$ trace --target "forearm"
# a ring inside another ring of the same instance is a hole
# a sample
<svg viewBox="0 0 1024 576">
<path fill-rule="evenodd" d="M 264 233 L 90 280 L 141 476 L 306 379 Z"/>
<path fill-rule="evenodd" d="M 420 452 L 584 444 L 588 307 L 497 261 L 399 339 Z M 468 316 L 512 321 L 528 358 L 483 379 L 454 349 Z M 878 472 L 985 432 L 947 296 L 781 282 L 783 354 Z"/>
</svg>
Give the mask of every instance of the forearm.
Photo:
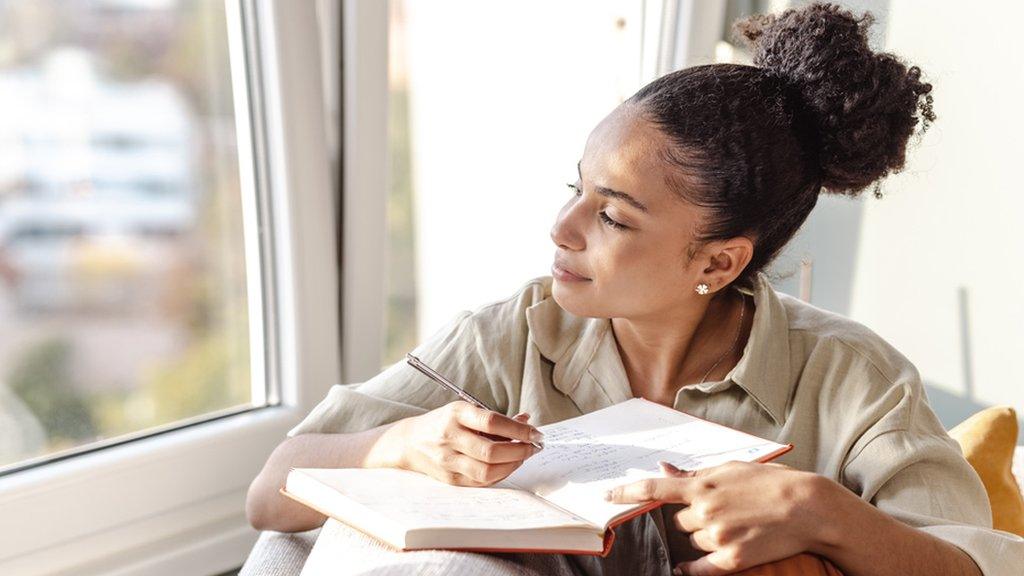
<svg viewBox="0 0 1024 576">
<path fill-rule="evenodd" d="M 321 526 L 326 519 L 324 515 L 283 495 L 279 491 L 292 467 L 340 468 L 345 467 L 386 467 L 399 465 L 394 429 L 400 421 L 361 432 L 346 434 L 302 434 L 287 439 L 277 446 L 260 472 L 249 487 L 246 504 L 246 514 L 251 525 L 256 529 L 289 532 L 305 531 Z"/>
<path fill-rule="evenodd" d="M 829 512 L 821 523 L 821 530 L 811 551 L 827 558 L 847 576 L 875 575 L 982 576 L 980 569 L 964 551 L 952 544 L 897 520 L 835 483 L 834 498 L 829 498 Z"/>
</svg>

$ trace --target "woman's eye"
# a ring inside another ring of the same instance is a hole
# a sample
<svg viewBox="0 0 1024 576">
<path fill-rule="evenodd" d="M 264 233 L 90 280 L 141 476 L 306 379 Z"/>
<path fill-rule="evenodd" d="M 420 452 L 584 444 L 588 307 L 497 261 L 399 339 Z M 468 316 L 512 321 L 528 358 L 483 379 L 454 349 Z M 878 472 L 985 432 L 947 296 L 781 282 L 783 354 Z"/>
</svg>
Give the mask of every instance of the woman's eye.
<svg viewBox="0 0 1024 576">
<path fill-rule="evenodd" d="M 607 214 L 603 211 L 598 214 L 604 222 L 613 228 L 619 230 L 626 228 L 626 226 L 617 222 L 606 215 Z"/>
<path fill-rule="evenodd" d="M 602 222 L 616 230 L 623 230 L 628 228 L 628 227 L 608 217 L 606 213 L 603 211 L 599 213 Z M 574 195 L 578 197 L 582 194 L 582 190 L 575 184 L 571 183 L 567 183 L 567 186 L 574 191 Z"/>
</svg>

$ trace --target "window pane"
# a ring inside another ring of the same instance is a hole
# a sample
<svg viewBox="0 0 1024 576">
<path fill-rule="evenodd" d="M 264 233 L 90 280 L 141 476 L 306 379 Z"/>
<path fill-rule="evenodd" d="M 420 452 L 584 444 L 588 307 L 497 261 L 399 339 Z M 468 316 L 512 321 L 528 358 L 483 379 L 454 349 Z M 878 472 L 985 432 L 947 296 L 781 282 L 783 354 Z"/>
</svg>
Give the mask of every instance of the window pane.
<svg viewBox="0 0 1024 576">
<path fill-rule="evenodd" d="M 124 0 L 97 2 L 14 0 L 0 6 L 0 471 L 33 459 L 251 403 L 249 337 L 238 161 L 224 3 L 198 0 Z"/>
</svg>

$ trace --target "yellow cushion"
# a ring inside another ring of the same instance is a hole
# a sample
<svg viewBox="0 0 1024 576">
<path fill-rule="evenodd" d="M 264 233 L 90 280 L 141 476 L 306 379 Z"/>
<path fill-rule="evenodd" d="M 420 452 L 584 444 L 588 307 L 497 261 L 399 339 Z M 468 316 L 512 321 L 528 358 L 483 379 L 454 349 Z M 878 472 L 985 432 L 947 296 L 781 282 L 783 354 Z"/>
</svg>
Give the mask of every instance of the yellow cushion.
<svg viewBox="0 0 1024 576">
<path fill-rule="evenodd" d="M 1018 425 L 1015 410 L 1007 406 L 998 406 L 981 410 L 950 430 L 949 434 L 959 443 L 966 458 L 980 476 L 990 499 L 993 515 L 993 528 L 1024 535 L 1024 499 L 1012 473 L 1011 469 L 1018 432 Z"/>
</svg>

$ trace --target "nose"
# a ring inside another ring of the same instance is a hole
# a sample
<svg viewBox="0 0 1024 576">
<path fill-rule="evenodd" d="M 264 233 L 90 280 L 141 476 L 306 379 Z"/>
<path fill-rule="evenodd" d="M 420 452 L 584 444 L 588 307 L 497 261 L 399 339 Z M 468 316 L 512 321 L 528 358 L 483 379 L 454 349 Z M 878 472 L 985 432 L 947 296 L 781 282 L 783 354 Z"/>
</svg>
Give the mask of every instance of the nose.
<svg viewBox="0 0 1024 576">
<path fill-rule="evenodd" d="M 580 202 L 572 198 L 559 212 L 555 222 L 550 231 L 550 236 L 553 242 L 562 249 L 581 250 L 585 247 L 584 237 L 579 228 L 579 211 L 573 208 L 580 206 Z"/>
</svg>

